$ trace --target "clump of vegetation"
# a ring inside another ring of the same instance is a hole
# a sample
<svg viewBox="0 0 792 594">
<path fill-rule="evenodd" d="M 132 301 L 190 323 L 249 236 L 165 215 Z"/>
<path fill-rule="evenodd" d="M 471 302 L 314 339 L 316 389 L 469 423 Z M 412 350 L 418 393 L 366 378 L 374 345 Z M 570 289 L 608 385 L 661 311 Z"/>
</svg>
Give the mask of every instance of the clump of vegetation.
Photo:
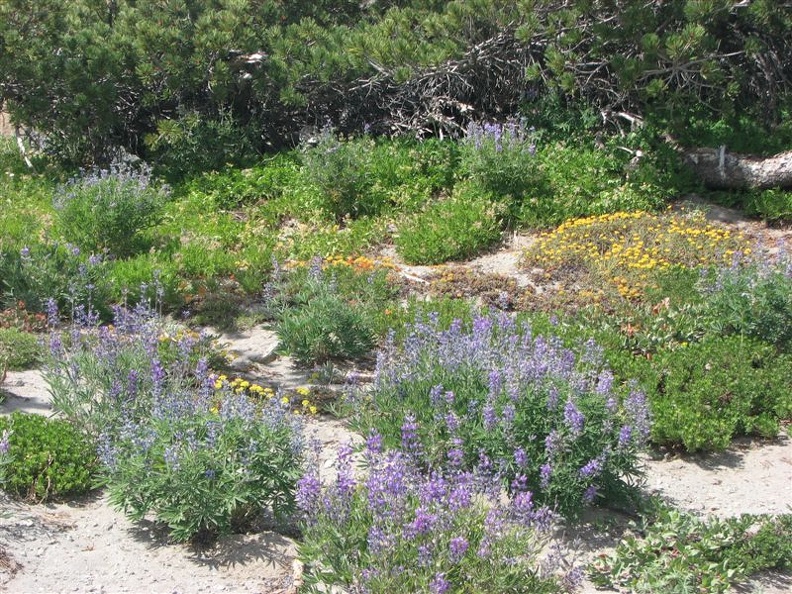
<svg viewBox="0 0 792 594">
<path fill-rule="evenodd" d="M 792 548 L 788 537 L 792 528 L 792 515 L 786 514 L 774 517 L 765 515 L 723 519 L 713 518 L 705 520 L 673 509 L 661 508 L 657 513 L 632 526 L 630 535 L 623 539 L 612 554 L 597 559 L 589 568 L 589 574 L 596 585 L 614 588 L 629 588 L 631 592 L 642 593 L 666 592 L 679 594 L 694 591 L 722 593 L 759 571 L 792 567 Z"/>
<path fill-rule="evenodd" d="M 369 354 L 382 327 L 384 310 L 395 306 L 393 300 L 398 292 L 388 279 L 389 265 L 381 266 L 368 258 L 333 258 L 326 260 L 315 258 L 309 267 L 298 266 L 268 287 L 269 306 L 276 320 L 276 326 L 282 349 L 302 364 L 320 364 L 336 359 L 355 359 Z"/>
<path fill-rule="evenodd" d="M 169 199 L 170 189 L 153 180 L 151 169 L 142 164 L 135 167 L 124 162 L 112 165 L 110 169 L 94 169 L 72 179 L 57 189 L 54 200 L 58 230 L 64 238 L 86 252 L 96 254 L 107 254 L 117 257 L 128 257 L 146 248 L 142 232 L 155 224 L 164 204 Z"/>
<path fill-rule="evenodd" d="M 631 480 L 640 474 L 636 455 L 649 435 L 649 414 L 644 395 L 636 390 L 620 395 L 611 372 L 602 365 L 601 353 L 592 342 L 578 356 L 563 347 L 558 339 L 533 335 L 529 327 L 518 327 L 504 315 L 475 318 L 469 331 L 456 321 L 446 331 L 438 328 L 436 318 L 414 325 L 401 346 L 390 345 L 380 354 L 369 408 L 361 405 L 356 424 L 364 431 L 376 429 L 388 447 L 399 447 L 429 468 L 446 467 L 467 470 L 480 466 L 496 468 L 505 487 L 513 493 L 531 491 L 536 502 L 573 516 L 594 502 L 625 501 L 631 496 Z"/>
<path fill-rule="evenodd" d="M 651 360 L 633 357 L 626 366 L 618 370 L 621 377 L 635 378 L 646 391 L 653 413 L 652 442 L 672 447 L 683 446 L 689 453 L 701 450 L 712 451 L 725 449 L 735 436 L 746 435 L 774 437 L 778 434 L 780 421 L 792 417 L 792 361 L 788 356 L 778 357 L 771 345 L 739 336 L 707 335 L 697 342 L 657 352 Z"/>
<path fill-rule="evenodd" d="M 301 467 L 299 416 L 292 414 L 288 397 L 285 402 L 266 389 L 216 376 L 210 370 L 211 343 L 190 331 L 173 331 L 154 311 L 140 304 L 135 310 L 117 309 L 112 326 L 96 326 L 90 316 L 50 340 L 51 357 L 44 375 L 53 393 L 53 407 L 77 427 L 82 427 L 97 440 L 102 464 L 101 475 L 113 504 L 137 521 L 149 513 L 168 526 L 175 540 L 205 540 L 230 531 L 246 529 L 262 510 L 271 509 L 281 517 L 294 507 L 294 491 Z"/>
<path fill-rule="evenodd" d="M 83 494 L 98 486 L 97 474 L 100 466 L 97 457 L 95 443 L 64 419 L 51 419 L 40 415 L 15 412 L 8 416 L 0 417 L 0 431 L 5 437 L 0 449 L 4 449 L 7 459 L 4 465 L 4 479 L 2 486 L 5 490 L 17 496 L 39 502 Z"/>
<path fill-rule="evenodd" d="M 524 265 L 544 269 L 546 282 L 559 281 L 566 291 L 581 292 L 582 301 L 604 300 L 614 288 L 620 298 L 628 300 L 638 300 L 655 285 L 654 274 L 675 267 L 693 269 L 701 267 L 729 265 L 742 254 L 750 254 L 751 248 L 740 234 L 707 222 L 701 213 L 675 213 L 661 215 L 639 212 L 629 213 L 616 213 L 570 220 L 541 236 L 524 254 Z M 581 270 L 583 283 L 577 280 Z"/>
<path fill-rule="evenodd" d="M 421 212 L 409 217 L 400 224 L 395 241 L 398 252 L 409 264 L 437 264 L 452 260 L 458 260 L 473 256 L 493 246 L 500 240 L 504 213 L 501 205 L 471 185 L 461 185 L 456 187 L 453 194 L 430 204 Z"/>
<path fill-rule="evenodd" d="M 381 438 L 374 432 L 368 438 L 364 456 L 368 472 L 364 478 L 355 477 L 351 444 L 343 446 L 337 460 L 337 478 L 328 485 L 322 485 L 315 465 L 300 481 L 297 498 L 302 517 L 301 526 L 303 534 L 300 556 L 305 565 L 304 579 L 307 587 L 322 588 L 361 586 L 372 592 L 412 591 L 439 592 L 470 591 L 492 593 L 514 590 L 549 594 L 563 592 L 576 587 L 582 575 L 578 567 L 563 567 L 559 560 L 547 561 L 538 569 L 541 549 L 549 542 L 554 516 L 551 510 L 534 505 L 530 493 L 521 493 L 506 503 L 498 498 L 497 479 L 486 471 L 471 473 L 452 470 L 427 473 L 412 453 L 383 449 Z"/>
<path fill-rule="evenodd" d="M 431 278 L 430 290 L 432 295 L 439 296 L 445 296 L 457 299 L 476 299 L 479 305 L 486 307 L 499 309 L 507 311 L 517 309 L 527 297 L 530 292 L 528 288 L 521 289 L 513 278 L 501 274 L 481 273 L 463 267 L 447 266 L 437 271 Z"/>
</svg>

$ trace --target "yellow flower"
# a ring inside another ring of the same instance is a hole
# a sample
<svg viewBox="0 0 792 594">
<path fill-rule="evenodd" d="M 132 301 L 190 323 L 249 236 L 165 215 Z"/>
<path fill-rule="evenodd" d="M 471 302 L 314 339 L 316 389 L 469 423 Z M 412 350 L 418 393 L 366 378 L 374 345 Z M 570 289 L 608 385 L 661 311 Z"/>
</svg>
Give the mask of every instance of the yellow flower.
<svg viewBox="0 0 792 594">
<path fill-rule="evenodd" d="M 296 393 L 302 396 L 306 396 L 310 394 L 310 389 L 306 387 L 299 387 L 295 389 Z"/>
<path fill-rule="evenodd" d="M 317 408 L 317 407 L 312 405 L 312 406 L 309 407 L 310 413 L 314 415 L 317 414 L 318 409 Z"/>
<path fill-rule="evenodd" d="M 283 396 L 281 399 L 281 403 L 285 404 L 289 404 L 290 401 L 288 397 L 287 396 Z"/>
<path fill-rule="evenodd" d="M 301 405 L 304 407 L 308 407 L 310 404 L 309 400 L 305 399 L 303 401 L 302 399 Z"/>
</svg>

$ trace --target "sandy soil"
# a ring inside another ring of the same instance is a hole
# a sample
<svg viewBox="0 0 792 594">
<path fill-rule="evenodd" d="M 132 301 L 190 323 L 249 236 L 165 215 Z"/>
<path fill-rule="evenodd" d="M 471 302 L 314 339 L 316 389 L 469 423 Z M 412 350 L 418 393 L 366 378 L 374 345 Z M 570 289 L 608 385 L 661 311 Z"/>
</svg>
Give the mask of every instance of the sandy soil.
<svg viewBox="0 0 792 594">
<path fill-rule="evenodd" d="M 135 525 L 109 507 L 102 493 L 67 504 L 32 505 L 0 500 L 0 558 L 0 590 L 17 593 L 36 592 L 146 592 L 179 593 L 202 592 L 285 593 L 294 591 L 295 579 L 299 579 L 299 564 L 295 564 L 296 542 L 264 527 L 259 533 L 223 538 L 213 549 L 201 551 L 169 543 L 166 534 L 152 522 Z M 734 516 L 743 513 L 790 513 L 792 504 L 792 440 L 784 433 L 775 441 L 738 440 L 727 452 L 704 456 L 645 458 L 647 491 L 660 495 L 682 508 L 705 515 Z M 292 366 L 288 359 L 268 355 L 258 358 L 250 355 L 273 338 L 270 334 L 255 330 L 224 337 L 233 351 L 246 358 L 245 376 L 287 388 L 309 383 L 307 376 Z M 0 415 L 19 409 L 48 414 L 48 392 L 37 371 L 10 373 L 4 386 L 7 396 L 0 408 Z M 332 473 L 333 457 L 340 443 L 353 437 L 340 421 L 327 418 L 312 419 L 305 430 L 322 443 L 321 467 L 324 474 Z M 471 268 L 515 276 L 519 282 L 527 282 L 516 269 L 520 252 L 531 238 L 516 236 L 499 250 L 468 263 Z M 568 546 L 578 549 L 580 561 L 609 550 L 617 543 L 617 534 L 608 535 L 590 525 L 579 526 L 563 535 Z M 792 592 L 792 575 L 770 573 L 736 591 L 743 593 L 779 594 Z M 775 250 L 774 239 L 789 237 L 789 230 L 763 230 L 758 224 L 745 222 L 728 209 L 713 209 L 710 216 L 742 226 L 747 233 L 762 235 Z M 424 267 L 404 268 L 402 273 L 416 277 L 426 276 Z M 599 592 L 589 584 L 584 584 L 583 594 Z M 257 332 L 261 334 L 262 346 L 256 346 Z"/>
</svg>

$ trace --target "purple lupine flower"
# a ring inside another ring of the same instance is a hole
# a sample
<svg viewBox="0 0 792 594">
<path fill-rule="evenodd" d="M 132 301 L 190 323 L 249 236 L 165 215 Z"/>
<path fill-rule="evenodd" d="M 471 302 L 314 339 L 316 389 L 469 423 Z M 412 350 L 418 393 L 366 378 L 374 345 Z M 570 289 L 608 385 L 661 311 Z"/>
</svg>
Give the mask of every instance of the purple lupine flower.
<svg viewBox="0 0 792 594">
<path fill-rule="evenodd" d="M 583 503 L 587 505 L 592 504 L 598 493 L 597 489 L 595 485 L 590 485 L 584 492 L 583 497 Z"/>
<path fill-rule="evenodd" d="M 431 388 L 429 395 L 430 401 L 433 406 L 437 407 L 441 399 L 442 394 L 444 389 L 442 385 L 438 384 Z"/>
<path fill-rule="evenodd" d="M 474 481 L 472 473 L 461 473 L 455 476 L 455 480 L 448 496 L 448 506 L 451 511 L 456 511 L 469 508 L 472 504 L 474 493 Z"/>
<path fill-rule="evenodd" d="M 4 429 L 1 437 L 0 435 L 0 455 L 4 455 L 8 454 L 9 448 L 9 444 L 10 432 L 8 429 Z"/>
<path fill-rule="evenodd" d="M 524 448 L 518 447 L 514 453 L 514 460 L 518 467 L 523 468 L 527 465 L 528 461 L 528 457 L 526 452 Z"/>
<path fill-rule="evenodd" d="M 369 528 L 367 539 L 368 550 L 371 554 L 376 556 L 389 554 L 392 551 L 396 541 L 395 537 L 378 525 L 374 525 Z"/>
<path fill-rule="evenodd" d="M 543 490 L 547 489 L 549 485 L 550 479 L 552 475 L 552 467 L 548 462 L 540 467 L 540 485 Z"/>
<path fill-rule="evenodd" d="M 458 431 L 460 425 L 460 421 L 458 416 L 453 411 L 448 413 L 444 417 L 444 421 L 449 433 L 453 435 Z"/>
<path fill-rule="evenodd" d="M 579 474 L 581 478 L 585 479 L 589 479 L 598 475 L 602 468 L 602 459 L 596 458 L 591 460 L 579 470 Z"/>
<path fill-rule="evenodd" d="M 504 424 L 508 427 L 512 425 L 516 416 L 516 409 L 512 403 L 508 403 L 503 407 L 502 414 L 502 419 Z"/>
<path fill-rule="evenodd" d="M 312 471 L 305 474 L 298 480 L 295 498 L 298 508 L 312 519 L 318 511 L 321 492 L 321 483 L 317 472 Z"/>
<path fill-rule="evenodd" d="M 632 390 L 628 397 L 624 403 L 624 409 L 633 422 L 633 427 L 635 439 L 642 444 L 649 438 L 651 421 L 651 415 L 645 394 L 638 390 Z"/>
<path fill-rule="evenodd" d="M 614 378 L 613 373 L 608 370 L 603 370 L 598 376 L 597 380 L 597 384 L 595 388 L 595 392 L 600 395 L 606 395 L 610 393 L 612 386 Z"/>
<path fill-rule="evenodd" d="M 432 566 L 434 562 L 433 555 L 433 548 L 430 543 L 425 543 L 418 546 L 418 566 L 424 568 Z"/>
<path fill-rule="evenodd" d="M 528 479 L 525 474 L 520 474 L 514 478 L 510 484 L 510 488 L 512 492 L 522 492 L 527 491 Z"/>
<path fill-rule="evenodd" d="M 461 447 L 463 443 L 461 439 L 456 437 L 451 439 L 452 448 L 448 450 L 447 457 L 451 466 L 455 468 L 461 467 L 464 461 L 464 452 Z"/>
<path fill-rule="evenodd" d="M 469 548 L 469 541 L 463 536 L 458 536 L 453 538 L 449 542 L 449 557 L 452 563 L 456 564 L 460 562 Z"/>
<path fill-rule="evenodd" d="M 437 515 L 431 513 L 423 507 L 420 507 L 416 510 L 414 519 L 404 527 L 402 534 L 405 539 L 410 540 L 420 535 L 425 535 L 432 531 L 437 521 Z"/>
<path fill-rule="evenodd" d="M 552 385 L 548 388 L 547 395 L 547 410 L 551 411 L 555 410 L 558 405 L 559 397 L 559 391 L 557 386 Z"/>
<path fill-rule="evenodd" d="M 405 416 L 404 422 L 401 427 L 401 444 L 403 451 L 413 454 L 419 453 L 421 449 L 421 445 L 418 433 L 419 425 L 414 415 L 409 414 Z"/>
<path fill-rule="evenodd" d="M 552 429 L 545 438 L 545 447 L 548 458 L 552 460 L 561 449 L 562 443 L 562 437 L 556 429 Z"/>
<path fill-rule="evenodd" d="M 370 459 L 382 453 L 383 449 L 383 444 L 381 435 L 377 431 L 372 430 L 366 440 L 366 457 Z"/>
<path fill-rule="evenodd" d="M 487 432 L 492 431 L 496 428 L 498 420 L 497 414 L 493 402 L 489 399 L 484 406 L 482 412 L 482 416 L 484 427 Z"/>
<path fill-rule="evenodd" d="M 435 574 L 433 580 L 429 583 L 430 592 L 433 594 L 444 594 L 449 591 L 451 586 L 450 582 L 446 578 L 445 573 L 439 572 Z"/>
<path fill-rule="evenodd" d="M 622 450 L 628 448 L 632 441 L 633 431 L 631 425 L 625 425 L 620 428 L 618 443 L 618 449 Z"/>
<path fill-rule="evenodd" d="M 584 415 L 579 410 L 570 398 L 565 405 L 564 414 L 564 422 L 574 436 L 578 436 L 582 433 L 584 424 Z"/>
</svg>

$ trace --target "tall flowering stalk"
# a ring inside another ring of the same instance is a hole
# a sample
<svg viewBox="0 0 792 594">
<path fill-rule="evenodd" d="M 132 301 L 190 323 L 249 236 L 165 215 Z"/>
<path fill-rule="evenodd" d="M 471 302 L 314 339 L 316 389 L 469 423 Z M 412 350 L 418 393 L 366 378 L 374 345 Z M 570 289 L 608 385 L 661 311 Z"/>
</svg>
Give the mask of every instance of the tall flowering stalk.
<svg viewBox="0 0 792 594">
<path fill-rule="evenodd" d="M 556 564 L 540 564 L 540 552 L 547 543 L 553 515 L 548 509 L 535 506 L 529 493 L 522 493 L 508 502 L 499 499 L 490 474 L 482 469 L 472 471 L 450 468 L 425 472 L 410 454 L 397 450 L 382 450 L 382 441 L 376 433 L 371 433 L 364 454 L 367 474 L 356 480 L 347 448 L 340 453 L 337 478 L 328 485 L 322 485 L 315 468 L 300 480 L 297 497 L 302 514 L 303 540 L 299 554 L 306 565 L 305 578 L 307 585 L 340 585 L 347 591 L 356 593 L 417 592 L 522 592 L 543 593 L 564 591 L 576 575 L 561 575 Z M 411 430 L 409 426 L 404 432 L 409 442 Z"/>
<path fill-rule="evenodd" d="M 553 506 L 565 514 L 574 513 L 586 504 L 613 499 L 628 494 L 630 480 L 640 475 L 637 454 L 649 435 L 649 413 L 644 395 L 636 390 L 620 390 L 603 362 L 601 350 L 589 341 L 578 354 L 564 348 L 558 338 L 533 335 L 530 326 L 517 326 L 508 316 L 477 317 L 468 331 L 457 321 L 446 330 L 440 330 L 436 316 L 415 324 L 402 345 L 390 343 L 380 352 L 373 389 L 373 410 L 362 408 L 357 420 L 362 429 L 375 428 L 389 447 L 401 447 L 427 467 L 447 463 L 469 470 L 477 466 L 485 456 L 505 486 L 513 493 L 531 491 L 538 503 Z M 402 442 L 404 425 L 419 427 L 411 430 L 409 450 Z"/>
</svg>

